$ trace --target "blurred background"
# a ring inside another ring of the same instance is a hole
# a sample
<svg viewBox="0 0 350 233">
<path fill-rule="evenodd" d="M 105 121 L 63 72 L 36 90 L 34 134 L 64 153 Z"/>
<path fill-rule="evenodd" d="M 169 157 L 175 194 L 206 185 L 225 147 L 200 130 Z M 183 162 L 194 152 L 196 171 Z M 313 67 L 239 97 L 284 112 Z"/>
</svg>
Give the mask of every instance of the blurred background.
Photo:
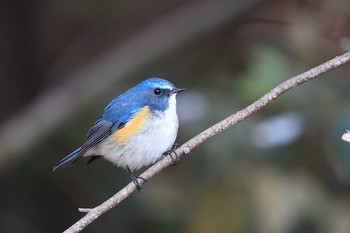
<svg viewBox="0 0 350 233">
<path fill-rule="evenodd" d="M 0 1 L 0 186 L 0 232 L 61 232 L 83 216 L 78 207 L 90 208 L 100 204 L 126 185 L 130 181 L 128 173 L 101 159 L 84 168 L 84 161 L 69 169 L 52 172 L 52 165 L 81 145 L 88 130 L 99 116 L 109 101 L 146 78 L 154 76 L 166 78 L 179 87 L 186 87 L 187 91 L 178 95 L 178 108 L 180 127 L 177 143 L 182 144 L 211 125 L 243 108 L 283 81 L 349 50 L 350 46 L 350 3 L 345 0 L 299 0 L 265 1 L 259 0 L 179 1 L 66 0 Z M 350 128 L 350 66 L 346 65 L 290 91 L 253 116 L 206 142 L 181 159 L 180 165 L 168 168 L 148 182 L 140 193 L 136 193 L 87 227 L 83 232 L 189 232 L 290 233 L 350 233 L 350 146 L 340 139 L 345 130 Z"/>
</svg>

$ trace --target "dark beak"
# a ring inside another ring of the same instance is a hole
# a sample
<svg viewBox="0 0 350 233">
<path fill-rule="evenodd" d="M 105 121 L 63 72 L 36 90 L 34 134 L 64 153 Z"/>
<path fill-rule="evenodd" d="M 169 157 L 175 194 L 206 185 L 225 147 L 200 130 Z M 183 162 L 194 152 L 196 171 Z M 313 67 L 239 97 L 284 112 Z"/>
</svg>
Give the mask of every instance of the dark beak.
<svg viewBox="0 0 350 233">
<path fill-rule="evenodd" d="M 176 93 L 181 92 L 187 90 L 184 88 L 174 88 L 170 93 L 171 95 Z"/>
</svg>

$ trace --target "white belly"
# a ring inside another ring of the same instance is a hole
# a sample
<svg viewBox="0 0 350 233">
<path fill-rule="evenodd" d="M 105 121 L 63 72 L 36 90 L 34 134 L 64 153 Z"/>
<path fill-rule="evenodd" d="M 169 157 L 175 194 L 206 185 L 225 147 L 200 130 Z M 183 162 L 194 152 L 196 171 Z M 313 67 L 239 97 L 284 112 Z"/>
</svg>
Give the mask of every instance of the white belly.
<svg viewBox="0 0 350 233">
<path fill-rule="evenodd" d="M 154 163 L 162 157 L 164 152 L 168 151 L 172 146 L 176 139 L 178 128 L 178 120 L 176 112 L 176 104 L 175 95 L 171 96 L 168 109 L 162 113 L 153 113 L 151 117 L 144 122 L 143 130 L 142 130 L 132 137 L 123 145 L 118 145 L 111 137 L 106 139 L 94 148 L 94 153 L 102 156 L 116 165 L 124 168 L 129 167 L 131 171 L 140 169 L 140 168 Z"/>
</svg>

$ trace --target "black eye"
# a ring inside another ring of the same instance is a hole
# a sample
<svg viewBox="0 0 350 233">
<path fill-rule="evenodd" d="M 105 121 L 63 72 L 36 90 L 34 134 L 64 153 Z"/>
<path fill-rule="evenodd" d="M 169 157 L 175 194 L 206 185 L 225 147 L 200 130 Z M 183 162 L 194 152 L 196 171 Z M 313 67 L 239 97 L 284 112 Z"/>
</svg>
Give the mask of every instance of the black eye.
<svg viewBox="0 0 350 233">
<path fill-rule="evenodd" d="M 163 91 L 159 88 L 155 88 L 157 89 L 154 89 L 154 94 L 156 95 L 160 95 L 162 92 Z"/>
</svg>

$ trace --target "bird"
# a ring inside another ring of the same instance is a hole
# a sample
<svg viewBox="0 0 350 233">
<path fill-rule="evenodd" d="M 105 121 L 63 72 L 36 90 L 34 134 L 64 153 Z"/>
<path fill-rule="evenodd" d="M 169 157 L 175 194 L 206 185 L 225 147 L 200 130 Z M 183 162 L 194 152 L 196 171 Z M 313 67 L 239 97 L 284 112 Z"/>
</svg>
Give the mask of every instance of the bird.
<svg viewBox="0 0 350 233">
<path fill-rule="evenodd" d="M 141 189 L 138 179 L 145 180 L 141 177 L 135 176 L 133 172 L 143 167 L 153 164 L 173 150 L 173 147 L 177 136 L 179 124 L 176 108 L 176 97 L 177 93 L 184 91 L 184 88 L 177 88 L 170 82 L 161 78 L 152 77 L 143 81 L 137 85 L 114 99 L 106 106 L 102 115 L 94 124 L 87 133 L 85 141 L 80 147 L 56 163 L 53 168 L 53 171 L 70 166 L 83 157 L 90 157 L 88 164 L 97 159 L 102 157 L 117 166 L 125 169 L 129 172 L 130 176 L 138 191 Z"/>
</svg>

